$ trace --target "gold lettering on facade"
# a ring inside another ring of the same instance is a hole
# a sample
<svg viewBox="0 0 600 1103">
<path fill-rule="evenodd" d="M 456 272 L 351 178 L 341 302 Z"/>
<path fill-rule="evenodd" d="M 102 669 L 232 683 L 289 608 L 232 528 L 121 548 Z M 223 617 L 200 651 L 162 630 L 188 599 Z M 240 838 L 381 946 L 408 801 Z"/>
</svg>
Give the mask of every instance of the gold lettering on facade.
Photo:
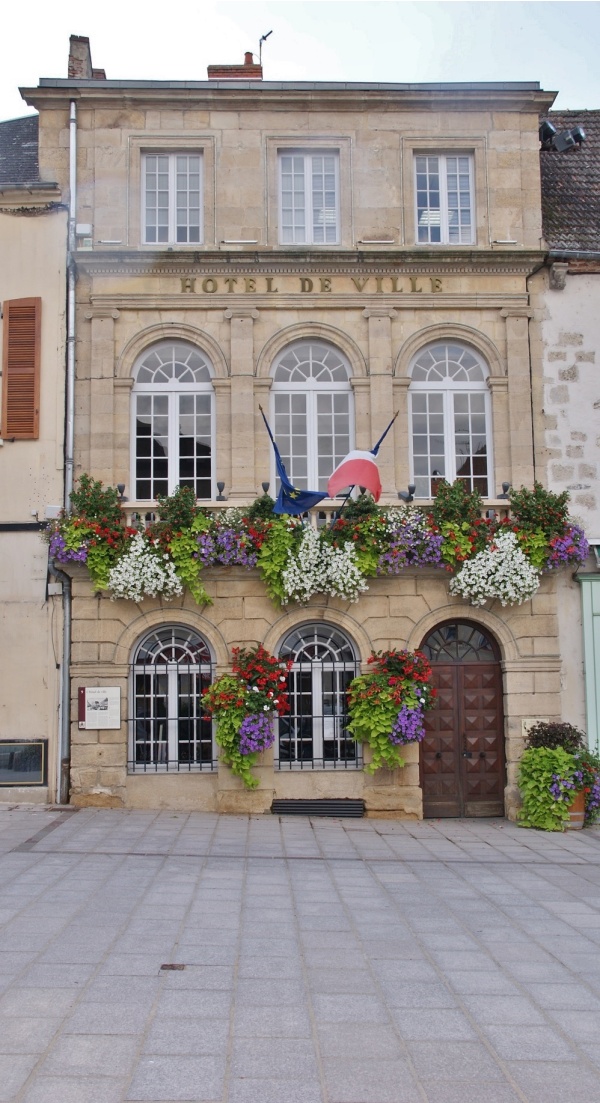
<svg viewBox="0 0 600 1103">
<path fill-rule="evenodd" d="M 196 286 L 198 281 L 196 277 L 181 277 L 181 293 L 196 293 L 200 290 L 207 294 L 223 293 L 232 294 L 261 292 L 271 294 L 278 293 L 280 289 L 275 283 L 276 277 L 269 276 L 261 277 L 225 277 L 207 276 L 202 279 L 199 290 Z M 411 293 L 423 293 L 423 287 L 419 281 L 429 279 L 431 294 L 437 294 L 443 292 L 443 283 L 441 278 L 436 276 L 424 277 L 410 276 L 404 279 L 404 286 L 399 282 L 403 277 L 378 275 L 373 277 L 350 277 L 351 282 L 359 293 L 367 292 L 373 294 L 400 294 L 407 290 Z M 333 293 L 334 277 L 299 277 L 299 293 L 310 293 L 317 290 L 321 293 Z M 336 291 L 340 291 L 339 283 L 336 278 Z M 292 290 L 284 287 L 284 292 Z M 341 290 L 345 290 L 343 282 Z"/>
</svg>

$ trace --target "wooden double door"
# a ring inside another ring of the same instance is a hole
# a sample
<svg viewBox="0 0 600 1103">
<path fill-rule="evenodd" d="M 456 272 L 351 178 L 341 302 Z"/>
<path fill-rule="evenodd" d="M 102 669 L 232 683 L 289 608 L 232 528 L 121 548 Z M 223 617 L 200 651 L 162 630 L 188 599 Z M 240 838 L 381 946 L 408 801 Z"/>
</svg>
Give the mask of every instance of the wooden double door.
<svg viewBox="0 0 600 1103">
<path fill-rule="evenodd" d="M 433 681 L 438 693 L 437 707 L 426 714 L 426 735 L 421 745 L 421 778 L 425 818 L 504 816 L 505 765 L 501 667 L 495 642 L 476 625 L 466 622 L 454 622 L 439 627 L 424 643 L 423 650 L 432 663 Z"/>
</svg>

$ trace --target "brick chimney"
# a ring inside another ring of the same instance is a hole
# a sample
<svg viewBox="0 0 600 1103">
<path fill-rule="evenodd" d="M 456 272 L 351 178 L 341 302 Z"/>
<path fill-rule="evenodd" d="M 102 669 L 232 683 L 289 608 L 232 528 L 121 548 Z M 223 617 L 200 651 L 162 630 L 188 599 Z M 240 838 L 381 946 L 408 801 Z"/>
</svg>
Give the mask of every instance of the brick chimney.
<svg viewBox="0 0 600 1103">
<path fill-rule="evenodd" d="M 253 62 L 253 53 L 248 50 L 245 54 L 243 65 L 209 65 L 207 71 L 209 80 L 262 80 L 263 76 L 262 66 Z"/>
<path fill-rule="evenodd" d="M 105 70 L 93 68 L 92 63 L 89 37 L 71 35 L 70 40 L 70 45 L 68 67 L 68 78 L 77 80 L 84 79 L 95 79 L 106 80 Z"/>
</svg>

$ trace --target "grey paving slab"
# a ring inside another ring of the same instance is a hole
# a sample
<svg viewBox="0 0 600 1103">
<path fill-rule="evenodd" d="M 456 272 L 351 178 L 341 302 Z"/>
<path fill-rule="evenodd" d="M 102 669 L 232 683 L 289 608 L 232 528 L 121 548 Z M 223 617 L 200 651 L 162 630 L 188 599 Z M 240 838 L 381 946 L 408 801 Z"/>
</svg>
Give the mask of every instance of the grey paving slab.
<svg viewBox="0 0 600 1103">
<path fill-rule="evenodd" d="M 0 808 L 0 1103 L 101 1103 L 197 1101 L 201 1103 L 523 1103 L 577 1103 L 600 1097 L 600 829 L 565 838 L 525 831 L 503 821 L 337 821 L 89 809 L 78 812 Z"/>
</svg>

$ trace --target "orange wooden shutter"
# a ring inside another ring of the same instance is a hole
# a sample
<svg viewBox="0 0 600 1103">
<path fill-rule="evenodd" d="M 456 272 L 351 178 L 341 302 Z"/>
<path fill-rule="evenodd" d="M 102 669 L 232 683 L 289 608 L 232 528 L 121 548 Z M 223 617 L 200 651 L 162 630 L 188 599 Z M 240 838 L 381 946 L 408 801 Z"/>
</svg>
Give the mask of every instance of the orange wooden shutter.
<svg viewBox="0 0 600 1103">
<path fill-rule="evenodd" d="M 41 320 L 41 298 L 6 300 L 3 305 L 4 319 L 2 402 L 2 418 L 1 433 L 4 438 L 37 439 L 39 435 L 40 342 Z"/>
</svg>

